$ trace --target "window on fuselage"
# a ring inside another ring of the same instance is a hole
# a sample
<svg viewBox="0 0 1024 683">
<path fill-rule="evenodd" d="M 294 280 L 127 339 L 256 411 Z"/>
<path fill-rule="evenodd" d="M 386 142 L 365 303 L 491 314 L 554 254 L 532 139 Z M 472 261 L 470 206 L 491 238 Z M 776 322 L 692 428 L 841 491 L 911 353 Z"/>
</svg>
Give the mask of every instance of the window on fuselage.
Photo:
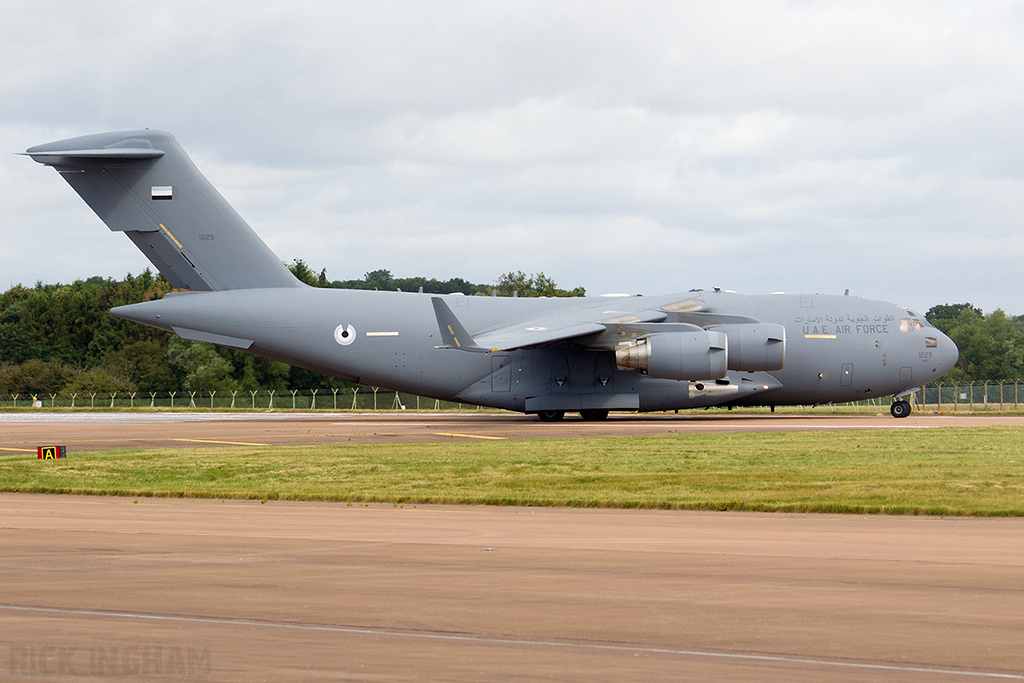
<svg viewBox="0 0 1024 683">
<path fill-rule="evenodd" d="M 900 318 L 900 332 L 905 333 L 922 330 L 924 328 L 924 324 L 918 318 Z"/>
</svg>

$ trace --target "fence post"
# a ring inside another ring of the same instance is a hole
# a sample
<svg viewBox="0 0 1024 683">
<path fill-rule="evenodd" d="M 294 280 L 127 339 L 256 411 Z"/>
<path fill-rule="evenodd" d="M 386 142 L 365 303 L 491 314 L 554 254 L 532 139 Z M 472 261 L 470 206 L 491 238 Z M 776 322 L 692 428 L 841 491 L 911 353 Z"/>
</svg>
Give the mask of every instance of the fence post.
<svg viewBox="0 0 1024 683">
<path fill-rule="evenodd" d="M 315 400 L 318 389 L 313 389 L 311 390 L 312 394 L 310 408 L 310 410 L 314 410 L 316 409 L 315 404 Z"/>
<path fill-rule="evenodd" d="M 133 410 L 134 406 L 134 397 L 136 396 L 137 392 L 131 392 L 130 395 L 130 406 Z"/>
<path fill-rule="evenodd" d="M 55 408 L 55 399 L 57 395 L 58 394 L 50 394 L 51 400 L 51 408 Z"/>
<path fill-rule="evenodd" d="M 332 388 L 333 398 L 333 410 L 337 412 L 337 397 L 338 389 L 336 388 Z"/>
<path fill-rule="evenodd" d="M 373 387 L 374 398 L 373 401 L 373 408 L 376 412 L 377 408 L 377 392 L 379 391 L 379 387 Z"/>
<path fill-rule="evenodd" d="M 211 411 L 214 407 L 214 397 L 216 393 L 216 390 L 212 390 L 210 393 L 211 403 Z"/>
<path fill-rule="evenodd" d="M 291 390 L 293 402 L 292 400 L 292 409 L 295 410 L 296 408 L 296 395 L 298 390 Z"/>
<path fill-rule="evenodd" d="M 271 410 L 273 409 L 273 398 L 276 391 L 277 390 L 269 390 L 269 397 L 270 395 L 268 409 Z"/>
<path fill-rule="evenodd" d="M 190 403 L 189 407 L 192 408 L 196 408 L 195 403 L 194 398 L 195 400 L 196 391 L 191 391 L 190 393 L 189 391 L 190 399 Z"/>
<path fill-rule="evenodd" d="M 357 387 L 352 390 L 353 392 L 353 400 L 351 409 L 354 410 L 358 409 L 357 408 L 357 395 L 359 388 Z"/>
<path fill-rule="evenodd" d="M 150 391 L 152 392 L 149 392 L 151 397 L 151 406 L 149 407 L 154 408 L 155 406 L 155 392 Z"/>
<path fill-rule="evenodd" d="M 114 400 L 117 394 L 117 392 L 113 392 L 111 395 L 111 401 L 110 408 L 113 408 L 114 406 Z"/>
<path fill-rule="evenodd" d="M 71 404 L 71 408 L 74 409 L 75 405 L 75 400 L 77 396 L 77 393 L 72 393 L 71 396 L 72 399 Z"/>
</svg>

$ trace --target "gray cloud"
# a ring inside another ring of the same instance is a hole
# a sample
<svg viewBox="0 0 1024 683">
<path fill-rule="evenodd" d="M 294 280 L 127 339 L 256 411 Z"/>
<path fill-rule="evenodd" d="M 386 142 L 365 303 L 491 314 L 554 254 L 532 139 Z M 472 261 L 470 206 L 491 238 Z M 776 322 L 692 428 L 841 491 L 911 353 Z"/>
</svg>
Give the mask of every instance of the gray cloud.
<svg viewBox="0 0 1024 683">
<path fill-rule="evenodd" d="M 491 281 L 507 269 L 542 270 L 562 284 L 601 291 L 662 292 L 714 285 L 755 293 L 775 290 L 853 292 L 923 307 L 958 300 L 1024 314 L 1017 274 L 1022 257 L 1024 13 L 1015 3 L 511 3 L 288 3 L 182 2 L 160 8 L 136 3 L 8 2 L 0 42 L 0 140 L 9 151 L 77 134 L 148 126 L 173 131 L 202 169 L 284 260 L 301 257 L 335 278 L 359 277 L 367 270 Z M 127 240 L 110 234 L 53 172 L 10 154 L 0 160 L 0 286 L 137 272 L 148 264 Z"/>
</svg>

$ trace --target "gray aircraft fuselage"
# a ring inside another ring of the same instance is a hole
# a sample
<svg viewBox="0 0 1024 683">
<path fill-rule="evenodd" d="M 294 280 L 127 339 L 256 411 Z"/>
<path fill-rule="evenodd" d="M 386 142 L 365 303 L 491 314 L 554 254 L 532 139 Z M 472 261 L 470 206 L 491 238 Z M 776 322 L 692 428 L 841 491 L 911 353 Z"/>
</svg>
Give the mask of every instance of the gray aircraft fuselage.
<svg viewBox="0 0 1024 683">
<path fill-rule="evenodd" d="M 34 147 L 25 152 L 39 162 L 55 167 L 113 231 L 125 232 L 175 286 L 195 290 L 113 309 L 113 315 L 174 332 L 185 338 L 216 343 L 360 383 L 426 396 L 559 418 L 569 410 L 597 420 L 609 410 L 657 411 L 720 405 L 770 405 L 817 404 L 905 394 L 944 375 L 957 361 L 957 347 L 917 312 L 888 303 L 851 296 L 781 295 L 748 296 L 714 289 L 659 296 L 560 298 L 491 297 L 311 288 L 299 283 L 199 172 L 170 134 L 148 130 L 87 136 Z"/>
</svg>

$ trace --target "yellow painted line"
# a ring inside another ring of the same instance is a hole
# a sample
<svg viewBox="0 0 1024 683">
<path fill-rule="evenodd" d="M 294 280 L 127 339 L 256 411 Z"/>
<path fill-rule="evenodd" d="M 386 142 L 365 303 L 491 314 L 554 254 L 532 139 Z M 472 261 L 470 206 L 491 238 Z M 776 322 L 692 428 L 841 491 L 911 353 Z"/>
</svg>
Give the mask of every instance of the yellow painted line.
<svg viewBox="0 0 1024 683">
<path fill-rule="evenodd" d="M 183 439 L 179 438 L 170 440 L 185 442 L 207 443 L 216 444 L 238 445 L 255 446 L 268 446 L 271 444 L 259 443 L 251 443 L 227 441 L 204 440 L 196 439 Z"/>
<path fill-rule="evenodd" d="M 461 348 L 461 345 L 459 341 L 455 335 L 454 331 L 450 323 L 447 327 L 447 328 L 451 334 L 455 343 L 458 348 Z"/>
<path fill-rule="evenodd" d="M 36 453 L 36 450 L 19 449 L 9 448 L 0 448 L 0 451 L 25 452 L 23 453 Z"/>
<path fill-rule="evenodd" d="M 804 337 L 806 339 L 836 339 L 837 337 L 836 335 L 818 334 L 805 334 Z"/>
<path fill-rule="evenodd" d="M 183 248 L 182 245 L 175 237 L 163 224 L 159 224 L 160 226 L 171 240 L 176 244 L 179 249 Z"/>
<path fill-rule="evenodd" d="M 489 436 L 466 434 L 456 433 L 434 433 L 435 435 L 457 437 L 470 438 L 490 440 L 508 440 L 504 437 Z"/>
</svg>

